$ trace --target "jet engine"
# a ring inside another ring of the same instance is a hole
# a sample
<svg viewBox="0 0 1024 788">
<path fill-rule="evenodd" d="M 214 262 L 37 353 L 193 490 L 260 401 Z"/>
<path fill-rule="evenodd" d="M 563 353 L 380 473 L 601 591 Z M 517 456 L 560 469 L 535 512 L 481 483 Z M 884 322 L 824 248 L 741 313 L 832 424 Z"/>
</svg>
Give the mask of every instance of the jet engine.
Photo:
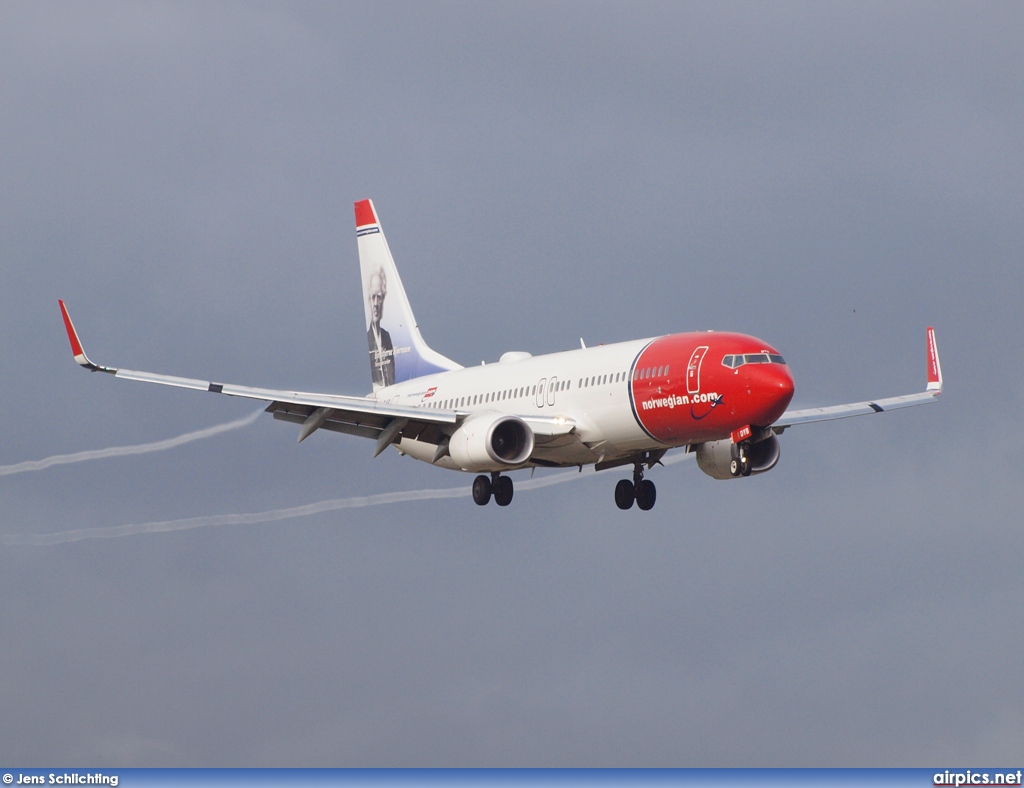
<svg viewBox="0 0 1024 788">
<path fill-rule="evenodd" d="M 733 458 L 733 443 L 728 439 L 698 444 L 696 448 L 696 460 L 699 468 L 706 474 L 717 479 L 727 479 L 736 478 L 730 471 L 730 465 Z M 770 470 L 777 464 L 781 453 L 779 441 L 775 434 L 769 431 L 764 439 L 745 447 L 745 453 L 750 463 L 750 474 L 759 474 Z"/>
<path fill-rule="evenodd" d="M 466 420 L 452 435 L 449 441 L 449 453 L 453 461 L 461 468 L 468 471 L 496 471 L 520 465 L 528 460 L 534 448 L 534 436 L 530 427 L 517 416 L 481 413 Z"/>
</svg>

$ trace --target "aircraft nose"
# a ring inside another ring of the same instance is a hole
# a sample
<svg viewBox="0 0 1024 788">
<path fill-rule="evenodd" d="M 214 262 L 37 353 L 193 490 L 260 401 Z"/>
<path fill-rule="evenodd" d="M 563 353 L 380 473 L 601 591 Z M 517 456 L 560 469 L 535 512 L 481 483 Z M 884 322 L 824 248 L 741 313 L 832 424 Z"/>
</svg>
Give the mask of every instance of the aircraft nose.
<svg viewBox="0 0 1024 788">
<path fill-rule="evenodd" d="M 760 366 L 757 371 L 758 382 L 757 387 L 761 394 L 760 398 L 762 403 L 761 413 L 756 423 L 764 425 L 770 425 L 780 418 L 792 400 L 795 390 L 794 380 L 787 366 L 774 364 Z"/>
</svg>

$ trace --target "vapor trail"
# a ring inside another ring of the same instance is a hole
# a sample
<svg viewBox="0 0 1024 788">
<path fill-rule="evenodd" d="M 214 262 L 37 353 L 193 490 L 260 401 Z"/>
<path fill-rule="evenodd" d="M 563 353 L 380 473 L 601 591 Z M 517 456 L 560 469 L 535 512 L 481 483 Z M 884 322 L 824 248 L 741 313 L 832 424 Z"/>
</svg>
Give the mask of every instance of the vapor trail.
<svg viewBox="0 0 1024 788">
<path fill-rule="evenodd" d="M 56 455 L 36 461 L 27 461 L 11 465 L 0 466 L 0 476 L 46 469 L 52 466 L 91 460 L 150 453 L 165 450 L 247 426 L 254 422 L 263 411 L 261 410 L 240 419 L 156 442 L 84 451 L 70 454 Z"/>
<path fill-rule="evenodd" d="M 43 546 L 75 542 L 87 539 L 122 537 L 146 533 L 163 533 L 196 528 L 229 525 L 248 525 L 297 518 L 342 509 L 359 508 L 404 502 L 468 497 L 471 493 L 468 485 L 455 488 L 427 489 L 391 492 L 367 496 L 356 496 L 329 500 L 298 506 L 261 512 L 212 515 L 181 519 L 72 530 L 46 534 L 0 534 L 0 544 Z M 592 478 L 594 474 L 586 474 L 569 471 L 517 482 L 516 487 L 518 491 L 537 489 L 585 478 Z M 662 460 L 664 465 L 675 464 L 691 455 L 681 453 Z"/>
</svg>

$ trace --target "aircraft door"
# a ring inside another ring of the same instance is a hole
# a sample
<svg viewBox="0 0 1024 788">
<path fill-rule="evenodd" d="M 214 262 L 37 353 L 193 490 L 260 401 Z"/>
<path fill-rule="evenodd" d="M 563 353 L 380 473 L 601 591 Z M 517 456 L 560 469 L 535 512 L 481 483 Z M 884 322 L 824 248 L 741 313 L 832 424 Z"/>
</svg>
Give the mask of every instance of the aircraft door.
<svg viewBox="0 0 1024 788">
<path fill-rule="evenodd" d="M 708 346 L 702 346 L 695 349 L 688 363 L 686 376 L 687 382 L 687 390 L 689 394 L 696 394 L 700 392 L 700 370 L 703 359 L 708 349 Z"/>
<path fill-rule="evenodd" d="M 546 387 L 547 379 L 543 377 L 537 384 L 535 403 L 538 408 L 544 407 L 546 399 Z"/>
</svg>

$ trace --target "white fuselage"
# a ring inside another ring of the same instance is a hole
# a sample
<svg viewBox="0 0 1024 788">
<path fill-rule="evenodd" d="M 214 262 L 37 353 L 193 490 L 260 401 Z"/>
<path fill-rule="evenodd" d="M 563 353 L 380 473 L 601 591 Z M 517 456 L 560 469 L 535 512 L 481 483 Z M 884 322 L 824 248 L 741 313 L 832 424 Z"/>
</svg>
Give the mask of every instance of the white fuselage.
<svg viewBox="0 0 1024 788">
<path fill-rule="evenodd" d="M 502 361 L 424 376 L 377 391 L 377 401 L 407 406 L 451 410 L 468 414 L 485 412 L 520 416 L 528 421 L 532 417 L 569 419 L 576 425 L 575 438 L 553 441 L 538 448 L 537 456 L 553 464 L 572 465 L 591 463 L 634 451 L 663 446 L 650 438 L 633 417 L 629 399 L 629 383 L 633 363 L 651 338 L 532 357 L 516 353 L 505 354 Z M 398 450 L 432 463 L 436 445 L 403 438 Z M 447 457 L 435 463 L 448 468 L 457 467 Z"/>
</svg>

